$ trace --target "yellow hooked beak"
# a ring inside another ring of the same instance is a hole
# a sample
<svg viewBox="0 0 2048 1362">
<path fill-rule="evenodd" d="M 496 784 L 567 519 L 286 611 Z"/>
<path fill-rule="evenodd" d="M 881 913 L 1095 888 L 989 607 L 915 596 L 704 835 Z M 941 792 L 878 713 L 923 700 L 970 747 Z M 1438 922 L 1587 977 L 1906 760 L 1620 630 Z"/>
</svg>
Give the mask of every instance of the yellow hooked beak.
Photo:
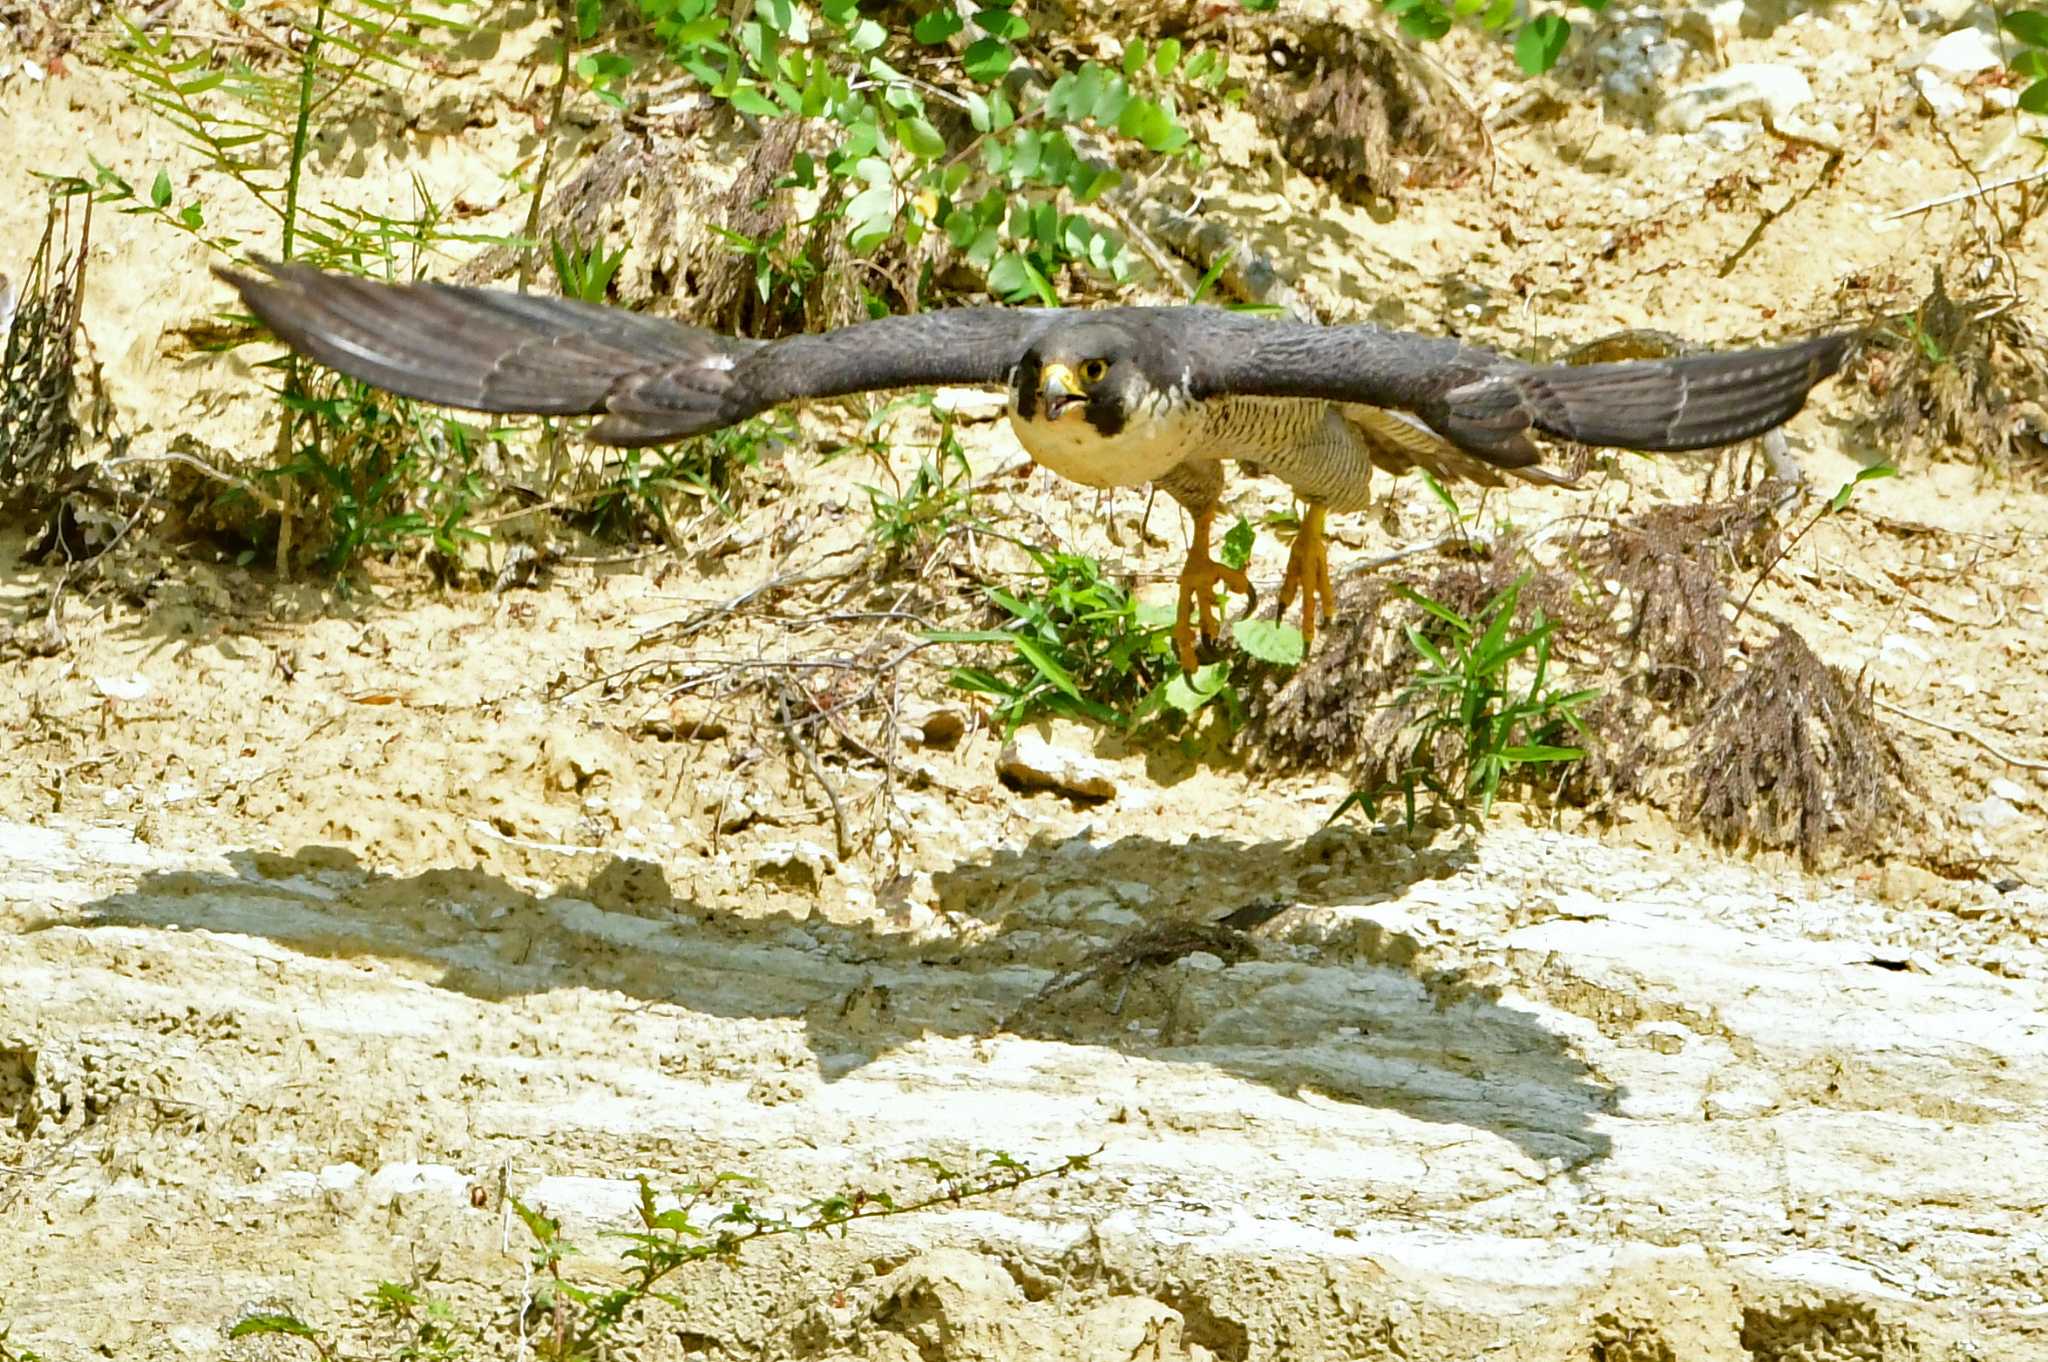
<svg viewBox="0 0 2048 1362">
<path fill-rule="evenodd" d="M 1086 394 L 1069 365 L 1054 362 L 1044 365 L 1041 376 L 1041 391 L 1046 418 L 1053 420 L 1060 419 L 1068 410 L 1077 407 Z"/>
</svg>

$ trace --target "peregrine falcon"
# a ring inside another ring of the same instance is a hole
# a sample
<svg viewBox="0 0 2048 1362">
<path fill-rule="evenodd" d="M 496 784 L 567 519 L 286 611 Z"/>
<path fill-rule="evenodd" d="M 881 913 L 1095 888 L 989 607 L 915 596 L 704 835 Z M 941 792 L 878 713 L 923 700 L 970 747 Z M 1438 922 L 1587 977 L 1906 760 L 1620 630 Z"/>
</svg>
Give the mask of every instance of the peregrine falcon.
<svg viewBox="0 0 2048 1362">
<path fill-rule="evenodd" d="M 293 348 L 350 376 L 408 398 L 496 414 L 599 415 L 590 436 L 608 446 L 644 446 L 707 433 L 791 400 L 933 385 L 1003 385 L 1019 444 L 1037 463 L 1088 487 L 1155 484 L 1193 516 L 1173 635 L 1183 668 L 1196 667 L 1196 634 L 1216 636 L 1215 584 L 1250 595 L 1248 578 L 1210 556 L 1211 527 L 1223 494 L 1225 458 L 1277 475 L 1307 506 L 1279 592 L 1282 614 L 1300 593 L 1305 641 L 1335 609 L 1324 538 L 1325 515 L 1367 506 L 1371 471 L 1423 467 L 1445 481 L 1569 483 L 1541 461 L 1531 433 L 1638 451 L 1696 451 L 1762 434 L 1795 416 L 1814 385 L 1839 370 L 1853 335 L 1836 332 L 1770 348 L 1582 365 L 1535 366 L 1477 345 L 1365 325 L 1321 326 L 1196 305 L 1069 310 L 982 306 L 897 316 L 771 341 L 735 337 L 621 309 L 555 297 L 430 283 L 387 284 L 301 266 L 258 262 L 270 278 L 217 267 L 259 319 Z"/>
</svg>

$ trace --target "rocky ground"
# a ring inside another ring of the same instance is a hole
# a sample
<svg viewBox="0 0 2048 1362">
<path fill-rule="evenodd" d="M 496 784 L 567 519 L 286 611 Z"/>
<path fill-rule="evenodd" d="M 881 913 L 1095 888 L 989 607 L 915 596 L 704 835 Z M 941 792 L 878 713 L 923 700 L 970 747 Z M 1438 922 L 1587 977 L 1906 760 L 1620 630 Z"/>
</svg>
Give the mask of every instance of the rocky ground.
<svg viewBox="0 0 2048 1362">
<path fill-rule="evenodd" d="M 0 1327 L 45 1358 L 285 1357 L 296 1344 L 226 1337 L 237 1318 L 271 1308 L 344 1329 L 370 1286 L 425 1275 L 511 1352 L 527 1247 L 506 1194 L 556 1214 L 601 1280 L 644 1173 L 660 1187 L 740 1171 L 774 1210 L 853 1187 L 911 1198 L 933 1185 L 918 1156 L 971 1168 L 992 1148 L 1066 1176 L 821 1238 L 771 1240 L 673 1283 L 682 1303 L 645 1323 L 645 1357 L 1791 1359 L 2048 1358 L 2048 1089 L 2042 496 L 2023 432 L 1998 460 L 1961 445 L 1915 459 L 1807 533 L 1753 599 L 1872 690 L 1930 816 L 1912 844 L 1819 869 L 1719 851 L 1654 808 L 1588 814 L 1505 802 L 1478 831 L 1323 826 L 1350 787 L 1336 771 L 1261 776 L 1216 748 L 1132 743 L 1065 721 L 1028 731 L 1106 783 L 1088 800 L 1002 778 L 1002 741 L 945 682 L 957 654 L 927 648 L 900 667 L 894 773 L 842 746 L 793 750 L 772 703 L 725 680 L 908 639 L 843 617 L 922 596 L 859 570 L 873 470 L 784 450 L 711 553 L 572 553 L 530 590 L 448 593 L 414 563 L 373 565 L 349 590 L 144 541 L 58 610 L 63 646 L 0 653 Z M 2048 268 L 2019 187 L 1904 214 L 1927 200 L 2033 168 L 2005 85 L 1984 76 L 1985 10 L 1857 3 L 1812 10 L 1606 11 L 1554 76 L 1524 82 L 1498 44 L 1461 34 L 1435 50 L 1493 125 L 1487 174 L 1406 194 L 1392 216 L 1343 201 L 1281 160 L 1242 110 L 1212 117 L 1202 212 L 1274 261 L 1317 309 L 1553 350 L 1630 325 L 1722 344 L 1792 334 L 1925 294 L 1938 264 L 1958 295 L 2011 287 L 2031 309 Z M 99 215 L 84 328 L 135 453 L 259 461 L 266 416 L 245 360 L 179 356 L 165 338 L 222 304 L 201 252 L 139 217 Z M 2 269 L 28 254 L 43 217 L 30 172 L 147 167 L 179 155 L 81 41 L 57 64 L 0 47 Z M 453 120 L 430 88 L 399 91 L 414 130 L 350 129 L 322 153 L 323 185 L 395 209 L 415 172 L 438 193 L 488 195 L 534 131 L 514 70 L 540 30 L 530 23 L 467 67 L 489 94 Z M 1163 598 L 1183 539 L 1169 511 L 1022 476 L 1008 429 L 977 420 L 966 431 L 992 521 L 1099 555 Z M 1791 453 L 1823 496 L 1889 450 L 1858 431 L 1875 398 L 1855 375 L 1825 388 L 1787 431 Z M 1528 489 L 1487 503 L 1492 522 L 1698 499 L 1706 465 L 1634 463 L 1584 494 Z M 1386 511 L 1337 525 L 1336 569 L 1443 532 L 1435 501 L 1404 485 Z M 22 561 L 34 525 L 0 530 L 0 625 L 40 629 L 61 570 Z M 1248 515 L 1286 505 L 1273 485 L 1241 479 L 1231 504 Z M 1263 538 L 1252 573 L 1271 590 L 1285 549 Z"/>
</svg>

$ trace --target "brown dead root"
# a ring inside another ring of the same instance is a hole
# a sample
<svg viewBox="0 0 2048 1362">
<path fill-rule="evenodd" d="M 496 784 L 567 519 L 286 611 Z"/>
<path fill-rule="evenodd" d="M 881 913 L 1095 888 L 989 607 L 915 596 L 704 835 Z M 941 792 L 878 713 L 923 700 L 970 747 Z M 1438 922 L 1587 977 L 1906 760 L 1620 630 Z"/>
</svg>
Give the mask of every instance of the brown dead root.
<svg viewBox="0 0 2048 1362">
<path fill-rule="evenodd" d="M 1785 626 L 1760 642 L 1740 637 L 1731 621 L 1731 584 L 1774 560 L 1780 486 L 1767 481 L 1749 493 L 1704 505 L 1664 507 L 1579 532 L 1540 561 L 1520 542 L 1504 540 L 1478 561 L 1446 563 L 1406 576 L 1406 586 L 1469 617 L 1525 573 L 1515 627 L 1529 628 L 1540 614 L 1552 622 L 1557 684 L 1601 692 L 1579 712 L 1584 759 L 1561 768 L 1542 767 L 1545 795 L 1600 812 L 1632 799 L 1658 807 L 1721 844 L 1794 853 L 1807 865 L 1886 853 L 1918 826 L 1909 772 L 1867 697 Z M 1254 687 L 1240 743 L 1253 770 L 1338 770 L 1360 790 L 1383 789 L 1396 781 L 1427 701 L 1408 696 L 1420 660 L 1405 631 L 1426 621 L 1426 612 L 1394 592 L 1395 577 L 1377 576 L 1353 582 L 1306 663 L 1282 683 Z"/>
<path fill-rule="evenodd" d="M 0 274 L 0 507 L 30 512 L 44 510 L 67 473 L 80 438 L 78 390 L 80 322 L 90 244 L 92 205 L 90 196 L 51 196 L 41 237 L 24 275 L 11 280 Z"/>
<path fill-rule="evenodd" d="M 1854 421 L 1852 434 L 1887 452 L 1892 462 L 1957 458 L 2035 481 L 2048 473 L 2048 336 L 2028 321 L 2024 306 L 1995 298 L 1952 298 L 1938 269 L 1927 296 L 1892 325 L 1872 330 L 1858 369 L 1874 404 Z"/>
<path fill-rule="evenodd" d="M 893 312 L 913 311 L 935 277 L 950 282 L 959 264 L 944 233 L 930 231 L 914 250 L 894 240 L 864 257 L 853 256 L 841 222 L 831 215 L 833 188 L 805 219 L 796 190 L 781 186 L 802 154 L 821 156 L 830 149 L 825 129 L 804 119 L 775 120 L 756 133 L 723 109 L 694 115 L 678 128 L 633 125 L 619 130 L 571 174 L 543 205 L 536 228 L 541 240 L 630 245 L 616 289 L 620 297 L 657 299 L 660 309 L 714 330 L 764 339 L 847 324 L 868 316 L 867 296 L 879 297 Z M 508 276 L 518 265 L 518 252 L 502 247 L 481 254 L 456 275 L 456 282 L 482 284 Z M 781 287 L 761 289 L 763 268 Z M 739 169 L 730 175 L 713 167 L 734 161 Z"/>
<path fill-rule="evenodd" d="M 1249 107 L 1288 162 L 1347 198 L 1397 200 L 1404 188 L 1460 184 L 1488 159 L 1488 141 L 1483 123 L 1441 70 L 1371 26 L 1355 26 L 1327 19 L 1296 19 L 1275 24 L 1267 48 L 1268 79 L 1252 82 Z"/>
<path fill-rule="evenodd" d="M 1689 815 L 1723 846 L 1794 851 L 1810 866 L 1837 849 L 1865 854 L 1897 849 L 1897 835 L 1913 824 L 1910 777 L 1899 751 L 1865 695 L 1839 670 L 1823 663 L 1799 634 L 1783 628 L 1718 697 L 1696 726 L 1690 746 L 1699 754 L 1685 770 L 1684 785 L 1693 803 Z"/>
</svg>

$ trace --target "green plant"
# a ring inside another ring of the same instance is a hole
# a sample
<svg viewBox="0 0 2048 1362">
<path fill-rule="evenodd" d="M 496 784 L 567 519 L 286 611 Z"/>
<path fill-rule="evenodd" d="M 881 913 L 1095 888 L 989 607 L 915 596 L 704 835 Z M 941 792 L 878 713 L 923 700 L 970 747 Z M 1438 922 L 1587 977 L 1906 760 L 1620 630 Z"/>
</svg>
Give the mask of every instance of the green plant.
<svg viewBox="0 0 2048 1362">
<path fill-rule="evenodd" d="M 1469 617 L 1403 584 L 1393 591 L 1426 612 L 1422 622 L 1406 626 L 1406 638 L 1421 661 L 1414 675 L 1394 703 L 1411 711 L 1399 740 L 1405 751 L 1392 777 L 1372 790 L 1353 791 L 1332 814 L 1331 821 L 1357 806 L 1375 813 L 1386 796 L 1401 795 L 1406 827 L 1415 827 L 1420 792 L 1428 791 L 1441 806 L 1464 815 L 1476 798 L 1481 818 L 1487 814 L 1504 781 L 1531 768 L 1559 775 L 1563 765 L 1583 758 L 1584 750 L 1563 744 L 1567 734 L 1581 731 L 1577 710 L 1597 695 L 1595 690 L 1560 691 L 1549 684 L 1552 623 L 1539 609 L 1523 632 L 1513 633 L 1520 591 L 1531 577 L 1526 572 Z"/>
<path fill-rule="evenodd" d="M 2010 11 L 2001 16 L 2000 25 L 2019 45 L 2009 64 L 2009 69 L 2017 76 L 2029 82 L 2018 96 L 2017 108 L 2021 111 L 2038 115 L 2048 115 L 2048 9 L 2030 8 Z M 2034 133 L 2032 140 L 2048 147 L 2048 138 Z"/>
<path fill-rule="evenodd" d="M 604 303 L 610 283 L 624 261 L 625 247 L 607 253 L 601 241 L 588 244 L 568 245 L 556 238 L 550 242 L 552 264 L 562 295 L 590 303 Z"/>
<path fill-rule="evenodd" d="M 994 668 L 958 667 L 949 676 L 953 686 L 994 697 L 1007 733 L 1045 713 L 1081 718 L 1129 729 L 1169 713 L 1188 720 L 1215 703 L 1231 729 L 1243 721 L 1241 659 L 1229 656 L 1184 675 L 1176 661 L 1170 635 L 1173 607 L 1141 603 L 1103 574 L 1100 563 L 1089 555 L 1029 549 L 1043 582 L 1026 593 L 990 588 L 987 597 L 1009 617 L 1002 627 L 928 632 L 931 642 L 1004 644 L 1011 654 Z M 1233 637 L 1245 657 L 1281 666 L 1298 665 L 1304 652 L 1299 629 L 1272 621 L 1244 619 L 1233 622 Z M 1220 556 L 1227 564 L 1241 567 L 1249 556 L 1252 528 L 1241 520 L 1225 538 Z"/>
<path fill-rule="evenodd" d="M 974 469 L 958 436 L 953 412 L 938 405 L 930 391 L 902 395 L 886 402 L 866 420 L 861 438 L 826 454 L 827 462 L 859 451 L 890 475 L 890 489 L 862 483 L 861 489 L 870 502 L 869 540 L 882 550 L 886 565 L 894 566 L 921 557 L 962 523 L 978 523 L 973 514 Z M 937 426 L 935 437 L 907 483 L 895 477 L 889 461 L 891 445 L 879 435 L 890 416 L 906 408 L 923 408 L 931 414 Z"/>
<path fill-rule="evenodd" d="M 579 1250 L 562 1236 L 561 1223 L 514 1198 L 510 1202 L 530 1237 L 534 1285 L 521 1301 L 522 1345 L 549 1362 L 588 1362 L 617 1355 L 622 1329 L 654 1304 L 681 1310 L 683 1301 L 662 1285 L 680 1271 L 710 1261 L 733 1262 L 747 1244 L 764 1238 L 848 1233 L 855 1222 L 908 1215 L 1009 1191 L 1086 1169 L 1092 1155 L 1074 1155 L 1036 1170 L 999 1151 L 986 1151 L 980 1169 L 957 1170 L 929 1157 L 907 1161 L 931 1177 L 933 1190 L 902 1202 L 886 1191 L 849 1190 L 807 1203 L 788 1216 L 766 1211 L 745 1195 L 761 1186 L 757 1179 L 732 1173 L 684 1186 L 672 1197 L 660 1198 L 645 1178 L 639 1180 L 638 1229 L 603 1232 L 624 1242 L 625 1282 L 611 1286 L 583 1285 L 565 1270 Z M 410 1284 L 382 1283 L 359 1302 L 385 1343 L 372 1356 L 403 1362 L 448 1362 L 463 1356 L 500 1356 L 482 1326 L 464 1319 L 451 1300 L 430 1290 L 438 1269 L 430 1269 Z M 268 1311 L 247 1315 L 229 1330 L 230 1339 L 267 1336 L 302 1339 L 324 1361 L 346 1356 L 333 1334 L 284 1311 Z M 32 1355 L 9 1355 L 0 1333 L 0 1362 L 34 1362 Z M 701 1213 L 741 1188 L 716 1214 L 700 1222 Z"/>
<path fill-rule="evenodd" d="M 708 503 L 721 517 L 734 515 L 733 493 L 741 486 L 740 470 L 758 466 L 768 448 L 797 439 L 797 425 L 788 415 L 772 413 L 677 444 L 616 450 L 603 468 L 601 484 L 581 501 L 588 509 L 571 519 L 593 533 L 619 539 L 631 538 L 653 527 L 672 537 L 675 500 L 684 498 Z"/>
<path fill-rule="evenodd" d="M 815 11 L 787 0 L 723 7 L 714 0 L 633 0 L 631 7 L 663 45 L 669 59 L 697 76 L 708 94 L 750 119 L 807 119 L 825 131 L 826 150 L 798 152 L 779 187 L 816 191 L 817 210 L 800 227 L 831 224 L 856 257 L 867 257 L 892 240 L 913 251 L 935 230 L 986 275 L 990 289 L 1010 301 L 1056 302 L 1055 275 L 1069 264 L 1123 283 L 1139 271 L 1138 259 L 1121 236 L 1086 210 L 1124 177 L 1115 165 L 1081 154 L 1070 133 L 1080 130 L 1161 156 L 1193 154 L 1192 137 L 1179 119 L 1176 95 L 1220 91 L 1226 67 L 1220 49 L 1188 53 L 1177 39 L 1130 42 L 1116 66 L 1089 59 L 1038 84 L 1028 79 L 1045 54 L 1033 50 L 1031 20 L 1005 0 L 966 13 L 938 4 L 892 27 L 851 0 L 825 0 Z M 575 69 L 593 88 L 616 97 L 636 71 L 636 59 L 617 48 L 580 57 Z M 755 255 L 779 254 L 776 271 L 761 269 L 764 289 L 778 273 L 799 280 L 819 267 L 794 263 L 809 248 L 794 234 L 735 244 Z"/>
<path fill-rule="evenodd" d="M 1526 14 L 1526 8 L 1512 0 L 1381 0 L 1386 10 L 1396 16 L 1402 32 L 1420 41 L 1438 41 L 1459 21 L 1474 21 L 1489 32 L 1511 33 L 1516 64 L 1528 75 L 1539 75 L 1553 68 L 1568 45 L 1573 31 L 1570 19 L 1559 13 Z M 1604 9 L 1608 0 L 1566 0 L 1596 12 Z"/>
<path fill-rule="evenodd" d="M 42 1362 L 40 1355 L 29 1349 L 13 1347 L 8 1341 L 11 1335 L 11 1326 L 0 1326 L 0 1362 Z"/>
<path fill-rule="evenodd" d="M 181 28 L 152 29 L 123 17 L 121 38 L 108 53 L 140 102 L 201 156 L 201 170 L 187 186 L 159 167 L 144 194 L 122 173 L 94 159 L 93 196 L 127 214 L 148 215 L 230 259 L 250 242 L 213 226 L 206 184 L 231 186 L 273 222 L 276 235 L 266 254 L 389 277 L 417 268 L 421 252 L 439 241 L 498 239 L 445 230 L 443 212 L 415 176 L 418 212 L 408 219 L 315 202 L 305 193 L 304 175 L 316 119 L 355 94 L 370 94 L 389 77 L 414 71 L 428 32 L 466 32 L 468 0 L 322 0 L 282 14 L 300 44 L 288 67 L 262 68 L 248 54 L 263 49 L 215 43 Z M 343 570 L 363 551 L 389 551 L 418 540 L 449 554 L 463 541 L 487 537 L 463 522 L 488 490 L 478 469 L 479 427 L 307 366 L 288 353 L 269 365 L 279 371 L 280 424 L 274 464 L 258 476 L 278 493 L 261 508 L 275 518 L 273 545 L 282 568 L 300 547 L 328 569 Z M 233 482 L 216 507 L 248 498 Z M 254 545 L 273 535 L 260 523 L 245 531 Z M 234 341 L 206 340 L 202 348 L 231 349 Z M 254 320 L 229 312 L 239 330 Z"/>
</svg>

